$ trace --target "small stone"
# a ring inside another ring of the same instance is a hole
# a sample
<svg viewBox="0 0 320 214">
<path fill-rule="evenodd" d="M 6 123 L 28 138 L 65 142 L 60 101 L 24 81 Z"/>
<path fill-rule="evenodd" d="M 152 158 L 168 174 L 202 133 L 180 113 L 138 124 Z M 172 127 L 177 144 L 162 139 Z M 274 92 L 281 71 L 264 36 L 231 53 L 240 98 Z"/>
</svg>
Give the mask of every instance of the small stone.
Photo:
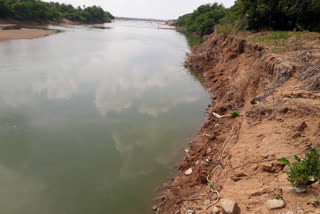
<svg viewBox="0 0 320 214">
<path fill-rule="evenodd" d="M 206 152 L 208 154 L 213 150 L 209 147 Z"/>
<path fill-rule="evenodd" d="M 301 133 L 297 132 L 299 133 L 295 133 L 292 137 L 292 139 L 296 139 L 302 136 Z"/>
<path fill-rule="evenodd" d="M 218 214 L 220 211 L 218 207 L 214 206 L 212 210 L 213 214 Z"/>
<path fill-rule="evenodd" d="M 159 208 L 157 207 L 159 206 L 155 205 L 153 207 L 152 205 L 152 210 L 155 211 Z"/>
<path fill-rule="evenodd" d="M 299 208 L 298 208 L 296 213 L 299 214 L 304 214 L 304 210 Z"/>
<path fill-rule="evenodd" d="M 236 202 L 233 201 L 229 199 L 221 199 L 220 203 L 223 213 L 228 214 L 235 214 L 240 213 L 240 210 Z"/>
<path fill-rule="evenodd" d="M 204 206 L 208 206 L 210 205 L 206 202 L 202 202 L 201 205 Z"/>
<path fill-rule="evenodd" d="M 294 214 L 294 212 L 292 211 L 288 211 L 284 214 Z"/>
<path fill-rule="evenodd" d="M 299 187 L 295 188 L 295 190 L 297 193 L 301 193 L 306 192 L 307 189 L 302 187 L 303 188 L 297 188 Z"/>
<path fill-rule="evenodd" d="M 301 123 L 301 124 L 297 129 L 298 132 L 303 132 L 307 127 L 307 125 L 305 121 Z"/>
<path fill-rule="evenodd" d="M 193 171 L 192 172 L 192 168 L 191 168 L 187 170 L 186 170 L 184 174 L 188 176 L 189 175 L 191 175 Z"/>
<path fill-rule="evenodd" d="M 285 166 L 285 164 L 279 163 L 271 163 L 271 166 L 270 164 L 266 164 L 262 166 L 262 171 L 264 171 L 270 173 L 277 173 L 281 171 Z"/>
<path fill-rule="evenodd" d="M 194 210 L 190 209 L 187 211 L 187 214 L 194 214 L 196 212 Z"/>
<path fill-rule="evenodd" d="M 268 200 L 266 203 L 267 208 L 270 210 L 283 208 L 285 205 L 283 200 L 271 199 L 273 200 Z"/>
</svg>

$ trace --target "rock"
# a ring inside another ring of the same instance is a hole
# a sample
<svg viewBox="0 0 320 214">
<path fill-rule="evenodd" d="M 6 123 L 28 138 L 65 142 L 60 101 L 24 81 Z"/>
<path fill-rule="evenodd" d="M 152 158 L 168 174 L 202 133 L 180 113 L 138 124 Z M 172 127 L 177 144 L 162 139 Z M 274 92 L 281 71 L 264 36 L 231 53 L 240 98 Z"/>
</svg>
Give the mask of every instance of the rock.
<svg viewBox="0 0 320 214">
<path fill-rule="evenodd" d="M 212 210 L 212 213 L 215 214 L 216 214 L 220 213 L 220 209 L 218 207 L 214 206 Z"/>
<path fill-rule="evenodd" d="M 192 172 L 192 168 L 188 168 L 190 169 L 186 170 L 184 174 L 188 176 L 189 175 L 191 175 L 193 171 Z"/>
<path fill-rule="evenodd" d="M 220 213 L 220 209 L 218 207 L 214 206 L 213 208 L 209 209 L 210 210 L 205 213 L 207 214 L 219 214 Z"/>
<path fill-rule="evenodd" d="M 301 193 L 306 192 L 307 189 L 303 187 L 298 187 L 296 188 L 295 189 L 296 193 Z"/>
<path fill-rule="evenodd" d="M 190 208 L 187 212 L 187 214 L 195 214 L 195 211 L 191 209 Z"/>
<path fill-rule="evenodd" d="M 294 214 L 294 212 L 292 211 L 289 211 L 285 212 L 285 214 Z"/>
<path fill-rule="evenodd" d="M 222 199 L 221 198 L 220 203 L 222 210 L 222 212 L 226 214 L 236 214 L 240 213 L 240 210 L 236 202 L 233 201 L 229 199 Z"/>
<path fill-rule="evenodd" d="M 206 152 L 208 154 L 213 150 L 209 147 Z"/>
<path fill-rule="evenodd" d="M 303 132 L 307 127 L 307 126 L 306 122 L 302 122 L 301 124 L 297 129 L 298 132 Z"/>
<path fill-rule="evenodd" d="M 296 133 L 292 136 L 292 139 L 296 139 L 302 136 L 301 133 L 298 132 Z"/>
<path fill-rule="evenodd" d="M 201 205 L 204 206 L 208 206 L 210 205 L 206 202 L 202 202 Z"/>
<path fill-rule="evenodd" d="M 238 173 L 231 177 L 231 181 L 232 179 L 235 183 L 236 182 L 242 179 L 244 177 L 249 175 L 246 175 L 246 174 L 242 172 L 243 173 Z"/>
<path fill-rule="evenodd" d="M 298 208 L 296 214 L 304 214 L 304 210 L 300 208 Z"/>
<path fill-rule="evenodd" d="M 271 199 L 273 200 L 268 200 L 266 203 L 267 208 L 270 210 L 283 208 L 285 205 L 283 200 Z"/>
<path fill-rule="evenodd" d="M 281 171 L 282 171 L 285 166 L 285 164 L 279 163 L 271 163 L 271 165 L 267 164 L 262 166 L 262 171 L 264 171 L 270 173 L 277 173 Z"/>
<path fill-rule="evenodd" d="M 159 208 L 157 207 L 159 206 L 155 205 L 153 207 L 152 205 L 152 210 L 155 211 Z"/>
<path fill-rule="evenodd" d="M 319 208 L 320 206 L 320 202 L 318 201 L 314 201 L 306 203 L 309 205 L 313 205 L 315 208 Z"/>
</svg>

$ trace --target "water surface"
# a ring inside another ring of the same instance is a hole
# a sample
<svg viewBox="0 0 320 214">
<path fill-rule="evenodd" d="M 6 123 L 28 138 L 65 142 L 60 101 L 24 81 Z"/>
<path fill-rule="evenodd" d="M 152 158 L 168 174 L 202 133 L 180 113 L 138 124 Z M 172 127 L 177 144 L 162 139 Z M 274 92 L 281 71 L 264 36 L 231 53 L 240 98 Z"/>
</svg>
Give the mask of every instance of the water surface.
<svg viewBox="0 0 320 214">
<path fill-rule="evenodd" d="M 205 116 L 204 110 L 209 102 L 209 97 L 205 89 L 183 66 L 185 55 L 189 50 L 185 36 L 170 30 L 159 30 L 156 23 L 144 22 L 115 22 L 104 26 L 92 27 L 50 27 L 64 32 L 39 39 L 0 42 L 0 214 L 137 214 L 150 213 L 151 201 L 157 187 L 166 180 L 175 163 L 181 160 L 183 148 L 196 133 Z"/>
</svg>

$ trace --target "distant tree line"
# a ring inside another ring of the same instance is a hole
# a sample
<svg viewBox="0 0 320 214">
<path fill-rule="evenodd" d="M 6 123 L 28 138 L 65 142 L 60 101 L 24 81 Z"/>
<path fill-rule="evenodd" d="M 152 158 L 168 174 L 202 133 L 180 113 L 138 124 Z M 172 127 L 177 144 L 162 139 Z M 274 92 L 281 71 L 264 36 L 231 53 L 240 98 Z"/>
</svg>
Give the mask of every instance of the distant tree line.
<svg viewBox="0 0 320 214">
<path fill-rule="evenodd" d="M 109 22 L 114 18 L 110 13 L 105 11 L 100 7 L 96 6 L 86 7 L 78 7 L 76 8 L 69 4 L 62 4 L 55 2 L 45 2 L 38 0 L 0 0 L 0 18 L 10 18 L 20 20 L 37 21 L 41 22 L 46 21 L 58 21 L 64 18 L 74 21 L 85 22 Z"/>
<path fill-rule="evenodd" d="M 243 30 L 307 30 L 320 32 L 320 0 L 237 0 L 231 8 L 226 8 L 218 4 L 209 4 L 200 6 L 193 13 L 182 16 L 175 22 L 177 26 L 185 27 L 188 32 L 195 32 L 202 36 L 213 32 L 214 26 L 218 24 L 231 24 Z"/>
</svg>

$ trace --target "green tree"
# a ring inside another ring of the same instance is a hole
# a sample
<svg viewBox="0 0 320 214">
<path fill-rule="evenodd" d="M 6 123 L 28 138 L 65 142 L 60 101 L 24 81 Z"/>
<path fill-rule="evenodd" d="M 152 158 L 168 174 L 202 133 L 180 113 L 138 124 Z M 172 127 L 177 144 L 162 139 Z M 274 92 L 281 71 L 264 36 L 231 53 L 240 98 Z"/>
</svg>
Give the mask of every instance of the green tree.
<svg viewBox="0 0 320 214">
<path fill-rule="evenodd" d="M 21 20 L 45 21 L 50 20 L 59 21 L 60 19 L 65 18 L 75 21 L 86 22 L 109 22 L 115 17 L 110 13 L 105 11 L 100 7 L 96 6 L 88 7 L 80 8 L 82 7 L 75 8 L 70 4 L 60 4 L 56 2 L 49 2 L 49 3 L 38 0 L 0 0 L 0 18 L 11 18 Z"/>
<path fill-rule="evenodd" d="M 10 8 L 6 3 L 5 1 L 1 0 L 0 1 L 0 18 L 5 18 L 11 15 L 12 13 Z"/>
</svg>

